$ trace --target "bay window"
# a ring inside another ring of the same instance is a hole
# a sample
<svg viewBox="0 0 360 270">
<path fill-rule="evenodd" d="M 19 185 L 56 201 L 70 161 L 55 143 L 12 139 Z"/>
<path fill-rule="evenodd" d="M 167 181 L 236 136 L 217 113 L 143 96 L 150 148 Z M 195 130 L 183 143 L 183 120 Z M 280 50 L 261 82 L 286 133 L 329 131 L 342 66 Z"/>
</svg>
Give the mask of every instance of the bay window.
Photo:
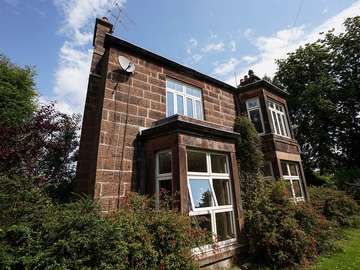
<svg viewBox="0 0 360 270">
<path fill-rule="evenodd" d="M 188 169 L 187 176 L 187 180 L 190 202 L 190 214 L 201 228 L 205 229 L 212 233 L 213 237 L 213 241 L 225 244 L 234 241 L 236 236 L 235 231 L 233 199 L 232 200 L 231 183 L 229 169 L 228 157 L 224 154 L 191 150 L 187 150 L 187 165 Z"/>
<path fill-rule="evenodd" d="M 264 132 L 264 127 L 261 109 L 260 106 L 259 98 L 252 98 L 254 99 L 247 100 L 246 105 L 247 109 L 247 113 L 250 120 L 254 125 L 256 129 L 259 134 L 263 134 Z"/>
<path fill-rule="evenodd" d="M 296 201 L 304 201 L 304 193 L 302 183 L 301 184 L 300 172 L 298 164 L 299 163 L 286 161 L 281 161 L 281 166 L 282 170 L 283 178 L 287 183 L 288 192 L 292 198 Z"/>
<path fill-rule="evenodd" d="M 201 89 L 195 87 L 181 82 L 173 79 L 167 78 L 166 81 L 166 116 L 170 116 L 176 114 L 188 116 L 196 119 L 203 120 L 204 118 L 203 113 L 202 96 Z"/>
<path fill-rule="evenodd" d="M 278 135 L 286 137 L 290 137 L 289 125 L 288 122 L 284 106 L 275 102 L 271 101 L 268 101 L 268 106 L 270 113 L 271 117 L 271 121 L 274 133 Z"/>
</svg>

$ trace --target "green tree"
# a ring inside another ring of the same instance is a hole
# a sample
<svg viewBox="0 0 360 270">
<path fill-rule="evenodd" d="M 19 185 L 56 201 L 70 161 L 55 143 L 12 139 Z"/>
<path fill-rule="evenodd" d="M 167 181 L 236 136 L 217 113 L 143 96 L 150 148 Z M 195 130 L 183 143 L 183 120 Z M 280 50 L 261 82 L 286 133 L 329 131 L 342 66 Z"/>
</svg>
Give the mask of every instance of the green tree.
<svg viewBox="0 0 360 270">
<path fill-rule="evenodd" d="M 288 58 L 277 61 L 278 67 L 274 82 L 283 86 L 290 94 L 288 101 L 291 118 L 296 127 L 296 137 L 301 147 L 305 168 L 308 172 L 319 168 L 321 174 L 332 173 L 338 166 L 353 166 L 360 163 L 360 154 L 358 150 L 360 143 L 360 75 L 359 71 L 360 47 L 360 17 L 346 19 L 345 24 L 346 32 L 338 35 L 330 31 L 317 41 L 299 48 L 295 52 L 288 54 Z"/>
<path fill-rule="evenodd" d="M 29 67 L 22 68 L 13 64 L 4 56 L 0 55 L 0 122 L 9 125 L 13 126 L 23 122 L 36 108 L 36 102 L 35 98 L 37 94 L 35 89 L 34 78 L 35 73 L 33 68 Z"/>
</svg>

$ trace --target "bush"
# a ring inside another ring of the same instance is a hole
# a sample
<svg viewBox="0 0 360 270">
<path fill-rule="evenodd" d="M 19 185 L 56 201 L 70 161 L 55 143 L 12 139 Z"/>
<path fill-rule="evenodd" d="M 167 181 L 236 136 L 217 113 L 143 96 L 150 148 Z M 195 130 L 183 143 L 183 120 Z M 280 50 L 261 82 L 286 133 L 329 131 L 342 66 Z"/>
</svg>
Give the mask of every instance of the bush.
<svg viewBox="0 0 360 270">
<path fill-rule="evenodd" d="M 334 180 L 336 185 L 340 190 L 344 190 L 347 194 L 351 195 L 354 199 L 360 202 L 360 168 L 356 167 L 354 168 L 344 168 L 336 171 L 335 175 L 334 176 Z"/>
<path fill-rule="evenodd" d="M 319 214 L 324 215 L 328 220 L 336 222 L 339 226 L 355 226 L 357 218 L 356 217 L 359 213 L 360 208 L 354 200 L 349 196 L 344 193 L 346 192 L 336 190 L 331 188 L 319 187 L 312 187 L 308 189 L 312 204 Z"/>
<path fill-rule="evenodd" d="M 71 203 L 59 204 L 51 200 L 39 188 L 34 188 L 32 184 L 22 178 L 16 178 L 0 177 L 0 269 L 160 269 L 196 269 L 197 265 L 191 256 L 190 248 L 205 239 L 205 232 L 192 227 L 190 218 L 179 214 L 172 210 L 166 209 L 157 210 L 153 208 L 151 200 L 136 194 L 130 194 L 126 205 L 115 215 L 111 217 L 102 217 L 96 204 L 91 200 L 83 198 Z"/>
<path fill-rule="evenodd" d="M 256 263 L 271 266 L 276 269 L 286 267 L 294 267 L 305 263 L 314 257 L 317 253 L 317 243 L 313 236 L 307 232 L 318 226 L 317 222 L 313 220 L 313 216 L 303 214 L 300 218 L 300 211 L 298 214 L 296 205 L 291 202 L 286 194 L 286 189 L 283 182 L 280 181 L 268 182 L 264 180 L 258 180 L 261 187 L 257 190 L 256 195 L 250 204 L 248 209 L 245 209 L 245 231 L 249 240 L 250 248 L 250 253 L 254 258 Z"/>
</svg>

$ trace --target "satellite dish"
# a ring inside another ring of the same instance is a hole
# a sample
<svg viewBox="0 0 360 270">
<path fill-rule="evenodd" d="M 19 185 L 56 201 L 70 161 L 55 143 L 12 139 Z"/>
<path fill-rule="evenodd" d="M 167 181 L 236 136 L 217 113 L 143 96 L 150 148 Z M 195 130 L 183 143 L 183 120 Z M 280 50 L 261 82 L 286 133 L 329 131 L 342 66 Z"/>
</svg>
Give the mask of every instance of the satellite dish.
<svg viewBox="0 0 360 270">
<path fill-rule="evenodd" d="M 135 64 L 132 62 L 127 58 L 123 56 L 119 56 L 118 58 L 120 65 L 125 72 L 127 72 L 131 73 L 135 71 Z"/>
</svg>

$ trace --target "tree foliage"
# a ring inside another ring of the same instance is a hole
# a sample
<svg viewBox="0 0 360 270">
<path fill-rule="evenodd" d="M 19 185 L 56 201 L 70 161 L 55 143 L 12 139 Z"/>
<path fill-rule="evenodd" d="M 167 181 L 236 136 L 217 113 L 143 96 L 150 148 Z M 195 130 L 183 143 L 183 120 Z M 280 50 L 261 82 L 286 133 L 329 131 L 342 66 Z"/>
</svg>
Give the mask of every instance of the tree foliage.
<svg viewBox="0 0 360 270">
<path fill-rule="evenodd" d="M 320 174 L 333 173 L 336 167 L 349 167 L 360 166 L 360 152 L 358 148 L 360 144 L 360 23 L 360 17 L 346 19 L 345 24 L 346 32 L 337 35 L 332 31 L 325 34 L 322 39 L 299 48 L 285 59 L 277 61 L 278 65 L 278 70 L 274 79 L 274 83 L 281 84 L 290 94 L 288 101 L 290 114 L 293 122 L 297 128 L 297 139 L 301 147 L 304 164 L 307 170 L 320 169 Z"/>
<path fill-rule="evenodd" d="M 29 67 L 21 68 L 13 64 L 4 56 L 0 55 L 0 123 L 13 126 L 21 123 L 29 117 L 36 108 L 36 93 L 34 81 L 34 77 L 35 73 L 33 68 Z"/>
</svg>

